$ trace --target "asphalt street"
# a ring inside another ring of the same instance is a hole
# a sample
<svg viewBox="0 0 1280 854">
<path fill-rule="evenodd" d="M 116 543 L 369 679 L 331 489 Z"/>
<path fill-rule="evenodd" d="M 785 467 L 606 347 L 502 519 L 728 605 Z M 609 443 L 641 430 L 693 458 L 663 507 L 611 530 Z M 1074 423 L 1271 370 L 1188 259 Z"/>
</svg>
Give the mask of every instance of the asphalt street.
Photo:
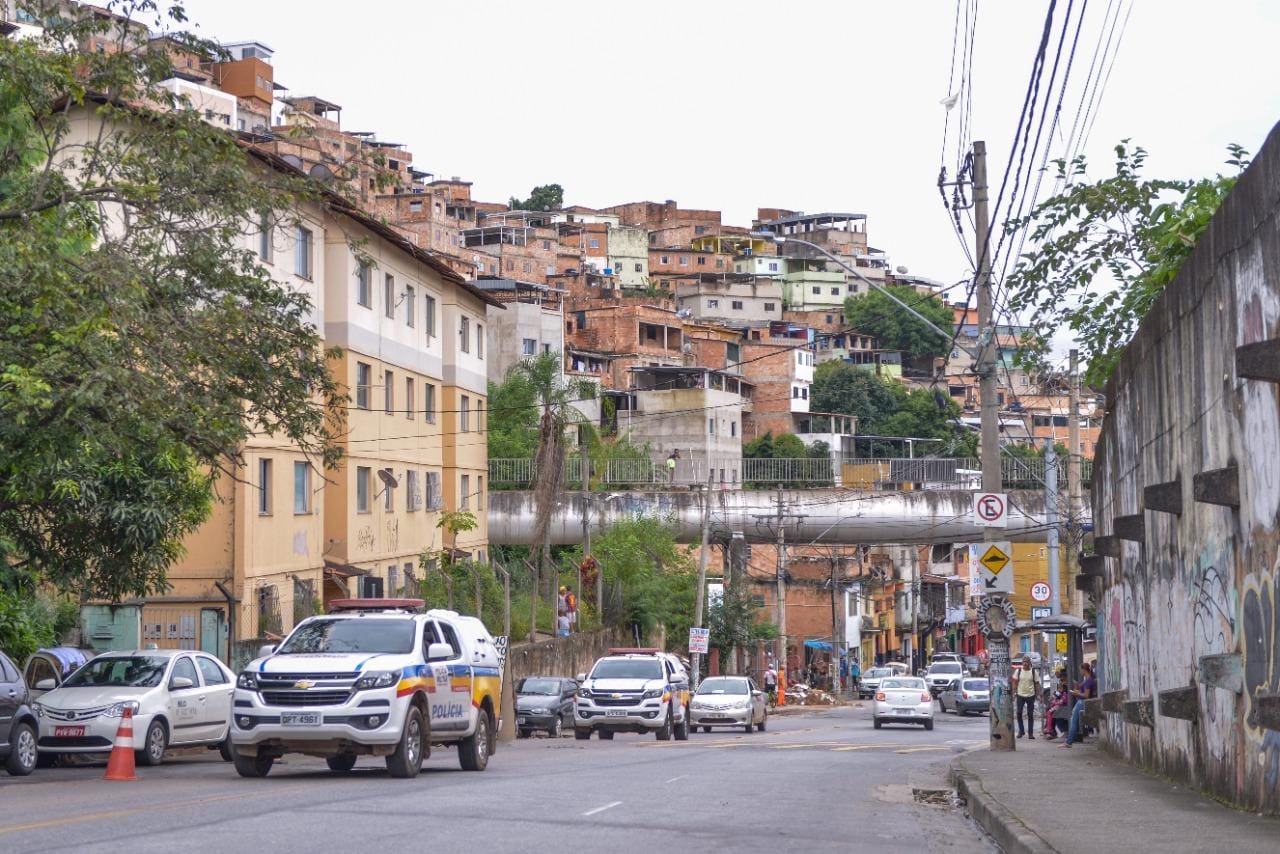
<svg viewBox="0 0 1280 854">
<path fill-rule="evenodd" d="M 102 782 L 102 766 L 42 769 L 26 779 L 0 776 L 0 852 L 163 852 L 194 849 L 221 852 L 313 852 L 434 848 L 438 850 L 653 852 L 657 850 L 805 852 L 993 852 L 996 847 L 946 798 L 946 766 L 954 754 L 986 743 L 987 719 L 938 714 L 935 730 L 889 725 L 874 731 L 867 703 L 857 706 L 770 718 L 767 733 L 698 732 L 687 742 L 658 742 L 651 736 L 619 735 L 612 741 L 537 738 L 501 744 L 485 772 L 462 772 L 453 750 L 436 749 L 416 780 L 391 779 L 379 759 L 363 758 L 351 774 L 332 774 L 320 760 L 290 755 L 263 780 L 243 780 L 213 752 L 171 756 L 160 768 L 138 768 L 139 783 Z"/>
</svg>

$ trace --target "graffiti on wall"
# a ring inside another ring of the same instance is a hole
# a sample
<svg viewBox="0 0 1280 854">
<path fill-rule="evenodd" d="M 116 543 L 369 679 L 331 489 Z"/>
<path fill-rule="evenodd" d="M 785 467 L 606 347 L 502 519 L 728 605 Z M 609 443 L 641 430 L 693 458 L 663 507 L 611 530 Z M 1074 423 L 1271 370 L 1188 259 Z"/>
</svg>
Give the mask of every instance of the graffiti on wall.
<svg viewBox="0 0 1280 854">
<path fill-rule="evenodd" d="M 362 527 L 357 531 L 356 538 L 356 548 L 358 551 L 367 552 L 373 551 L 376 539 L 372 526 L 367 525 Z"/>
<path fill-rule="evenodd" d="M 1244 717 L 1246 733 L 1262 768 L 1267 785 L 1273 788 L 1280 782 L 1280 732 L 1263 727 L 1258 718 L 1258 696 L 1280 694 L 1280 630 L 1277 626 L 1278 618 L 1276 596 L 1277 581 L 1274 572 L 1262 571 L 1251 575 L 1245 586 L 1242 608 L 1242 638 L 1241 649 L 1244 661 L 1244 701 L 1246 708 Z"/>
</svg>

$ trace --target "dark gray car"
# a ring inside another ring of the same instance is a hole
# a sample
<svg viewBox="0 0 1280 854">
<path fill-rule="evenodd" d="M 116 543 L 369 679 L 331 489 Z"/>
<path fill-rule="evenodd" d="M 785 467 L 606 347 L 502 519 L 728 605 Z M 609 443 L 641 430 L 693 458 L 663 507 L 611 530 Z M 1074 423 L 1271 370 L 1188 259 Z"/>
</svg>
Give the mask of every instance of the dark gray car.
<svg viewBox="0 0 1280 854">
<path fill-rule="evenodd" d="M 37 721 L 30 707 L 30 699 L 26 684 L 18 669 L 6 655 L 0 652 L 0 760 L 9 774 L 16 776 L 26 776 L 35 769 L 37 761 Z"/>
<path fill-rule="evenodd" d="M 543 731 L 552 737 L 560 737 L 565 726 L 573 726 L 573 699 L 578 686 L 574 680 L 558 677 L 525 677 L 516 686 L 517 737 L 528 737 L 533 731 Z"/>
</svg>

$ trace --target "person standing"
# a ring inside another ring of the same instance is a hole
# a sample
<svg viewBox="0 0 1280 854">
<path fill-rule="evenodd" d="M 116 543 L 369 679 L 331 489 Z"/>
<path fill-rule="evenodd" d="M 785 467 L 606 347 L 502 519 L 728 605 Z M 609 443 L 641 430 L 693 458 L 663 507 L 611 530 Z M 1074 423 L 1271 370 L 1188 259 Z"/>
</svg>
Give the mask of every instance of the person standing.
<svg viewBox="0 0 1280 854">
<path fill-rule="evenodd" d="M 668 483 L 673 485 L 675 478 L 677 462 L 679 458 L 679 451 L 675 448 L 668 457 L 665 464 L 667 469 L 668 477 Z"/>
<path fill-rule="evenodd" d="M 776 705 L 777 690 L 778 682 L 778 673 L 771 662 L 764 674 L 764 682 L 770 705 Z"/>
<path fill-rule="evenodd" d="M 1081 723 L 1085 701 L 1096 697 L 1096 680 L 1094 676 L 1092 666 L 1088 663 L 1084 663 L 1081 668 L 1084 675 L 1077 689 L 1072 689 L 1071 694 L 1075 701 L 1072 711 L 1066 740 L 1061 747 L 1070 748 L 1074 742 L 1081 739 Z"/>
<path fill-rule="evenodd" d="M 859 688 L 861 673 L 860 664 L 856 658 L 851 661 L 850 670 L 850 686 L 852 690 L 856 692 Z"/>
<path fill-rule="evenodd" d="M 1023 658 L 1022 667 L 1015 671 L 1011 678 L 1012 686 L 1015 692 L 1017 705 L 1016 715 L 1018 731 L 1018 738 L 1034 739 L 1035 720 L 1034 715 L 1036 687 L 1036 681 L 1031 659 L 1027 656 Z M 1026 717 L 1025 730 L 1023 717 L 1024 709 Z"/>
<path fill-rule="evenodd" d="M 566 611 L 569 621 L 571 631 L 577 631 L 576 624 L 578 620 L 577 598 L 574 592 L 571 588 L 567 588 L 565 594 Z"/>
</svg>

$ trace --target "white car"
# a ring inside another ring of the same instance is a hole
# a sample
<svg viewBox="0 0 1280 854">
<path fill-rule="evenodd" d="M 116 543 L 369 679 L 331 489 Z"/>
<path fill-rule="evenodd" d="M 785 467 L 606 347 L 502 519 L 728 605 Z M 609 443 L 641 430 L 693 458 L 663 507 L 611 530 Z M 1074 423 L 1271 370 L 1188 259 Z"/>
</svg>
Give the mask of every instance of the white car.
<svg viewBox="0 0 1280 854">
<path fill-rule="evenodd" d="M 54 690 L 51 680 L 36 687 L 47 691 L 32 705 L 39 722 L 38 751 L 48 754 L 110 752 L 125 709 L 130 708 L 138 764 L 160 765 L 167 747 L 207 745 L 220 748 L 224 759 L 231 760 L 229 732 L 235 677 L 221 662 L 202 652 L 186 650 L 139 650 L 103 654 L 87 662 Z"/>
<path fill-rule="evenodd" d="M 922 724 L 926 730 L 933 730 L 933 697 L 924 679 L 917 677 L 887 677 L 881 680 L 876 694 L 873 712 L 873 722 L 875 729 L 880 729 L 885 722 Z"/>
<path fill-rule="evenodd" d="M 753 732 L 753 726 L 760 731 L 765 731 L 767 720 L 767 706 L 765 696 L 750 678 L 739 676 L 709 677 L 702 682 L 692 698 L 689 711 L 691 729 L 701 726 L 704 732 L 710 732 L 714 726 L 731 726 L 742 727 L 748 733 Z"/>
</svg>

